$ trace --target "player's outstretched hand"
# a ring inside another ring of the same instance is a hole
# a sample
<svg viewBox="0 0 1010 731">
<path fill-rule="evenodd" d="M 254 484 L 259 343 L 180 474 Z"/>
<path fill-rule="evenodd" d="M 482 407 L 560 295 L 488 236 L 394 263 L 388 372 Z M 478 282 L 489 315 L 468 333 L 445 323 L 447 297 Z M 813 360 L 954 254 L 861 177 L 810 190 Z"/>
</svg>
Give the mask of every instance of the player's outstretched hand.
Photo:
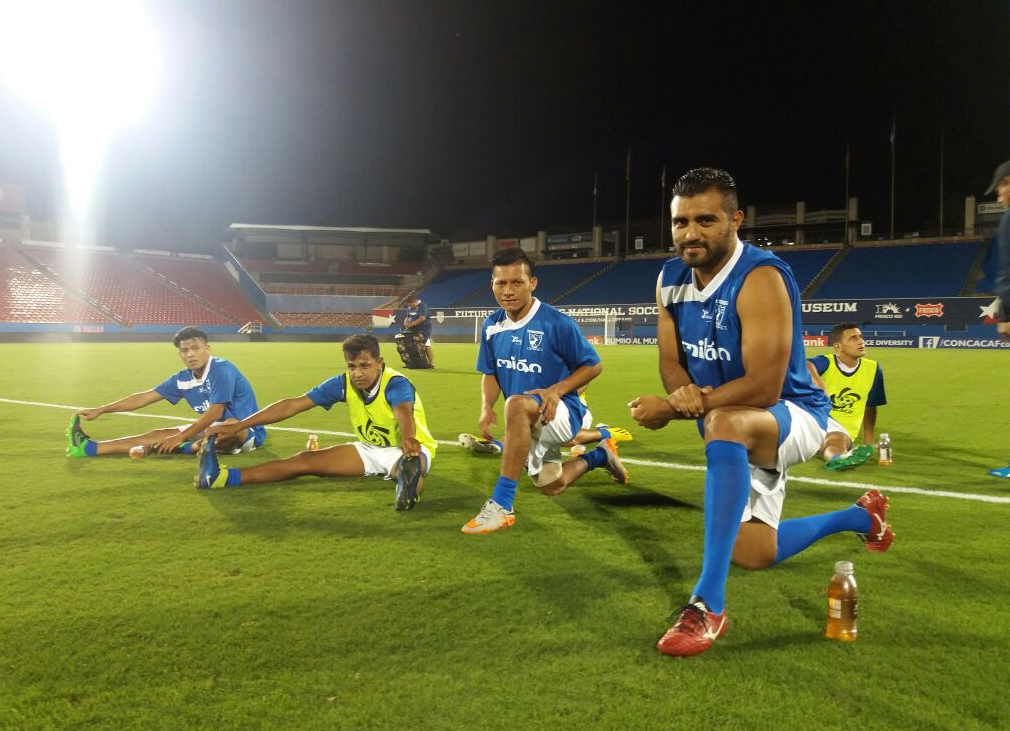
<svg viewBox="0 0 1010 731">
<path fill-rule="evenodd" d="M 560 401 L 561 395 L 554 386 L 546 389 L 535 389 L 524 391 L 524 395 L 535 395 L 541 398 L 540 412 L 541 416 L 541 421 L 546 424 L 551 422 L 554 418 L 557 410 L 557 406 Z"/>
<path fill-rule="evenodd" d="M 711 386 L 699 387 L 695 384 L 690 383 L 675 390 L 669 397 L 668 401 L 675 410 L 687 418 L 699 418 L 707 412 L 703 397 L 714 390 Z"/>
<path fill-rule="evenodd" d="M 1004 337 L 1010 337 L 1010 322 L 1002 322 L 997 325 L 997 330 L 998 334 Z"/>
<path fill-rule="evenodd" d="M 631 417 L 640 425 L 651 430 L 661 429 L 671 420 L 678 417 L 669 402 L 657 396 L 651 395 L 645 395 L 635 399 L 628 404 Z"/>
<path fill-rule="evenodd" d="M 85 421 L 89 421 L 93 420 L 97 418 L 104 413 L 100 408 L 93 408 L 89 409 L 84 409 L 76 413 L 84 418 Z"/>
<path fill-rule="evenodd" d="M 401 441 L 400 447 L 404 455 L 408 457 L 413 456 L 419 456 L 422 454 L 421 449 L 421 445 L 417 439 L 410 437 L 404 437 Z"/>
<path fill-rule="evenodd" d="M 153 445 L 152 444 L 152 449 L 156 451 L 160 454 L 170 454 L 183 442 L 182 433 L 180 432 Z"/>
<path fill-rule="evenodd" d="M 497 416 L 493 409 L 482 409 L 479 421 L 479 429 L 481 433 L 486 439 L 493 440 L 495 439 L 492 429 L 497 426 Z"/>
</svg>

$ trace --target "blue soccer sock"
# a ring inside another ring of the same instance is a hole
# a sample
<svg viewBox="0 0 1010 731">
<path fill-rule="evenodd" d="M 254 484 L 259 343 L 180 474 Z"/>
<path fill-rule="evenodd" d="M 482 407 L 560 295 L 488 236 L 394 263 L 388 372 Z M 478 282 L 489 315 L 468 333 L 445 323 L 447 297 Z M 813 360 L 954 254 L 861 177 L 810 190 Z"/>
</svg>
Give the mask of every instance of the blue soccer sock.
<svg viewBox="0 0 1010 731">
<path fill-rule="evenodd" d="M 502 441 L 495 439 L 491 439 L 492 443 L 498 447 L 499 451 L 504 451 L 504 446 Z"/>
<path fill-rule="evenodd" d="M 827 535 L 845 531 L 868 532 L 871 528 L 871 520 L 868 512 L 856 504 L 845 509 L 825 514 L 787 520 L 780 522 L 777 534 L 777 547 L 776 564 L 801 552 L 814 543 Z"/>
<path fill-rule="evenodd" d="M 227 475 L 225 487 L 230 487 L 241 486 L 242 484 L 240 469 L 236 468 L 227 468 Z"/>
<path fill-rule="evenodd" d="M 84 447 L 84 452 L 85 456 L 90 457 L 97 456 L 98 443 L 95 441 L 90 439 L 85 442 Z"/>
<path fill-rule="evenodd" d="M 705 515 L 704 550 L 702 574 L 692 594 L 703 599 L 709 610 L 717 614 L 723 612 L 725 604 L 725 587 L 734 546 L 750 490 L 750 471 L 746 448 L 743 444 L 721 440 L 713 440 L 706 445 Z"/>
<path fill-rule="evenodd" d="M 598 447 L 581 455 L 577 458 L 587 461 L 588 466 L 587 472 L 600 467 L 607 463 L 607 453 L 602 447 Z"/>
<path fill-rule="evenodd" d="M 598 431 L 600 432 L 601 436 L 600 441 L 605 440 L 611 438 L 611 434 L 608 428 L 602 427 L 598 427 Z"/>
<path fill-rule="evenodd" d="M 492 495 L 491 499 L 506 510 L 512 510 L 517 485 L 517 481 L 508 478 L 503 476 L 499 476 Z"/>
<path fill-rule="evenodd" d="M 195 454 L 197 450 L 194 447 L 193 443 L 189 441 L 184 441 L 175 448 L 174 452 L 184 454 Z"/>
</svg>

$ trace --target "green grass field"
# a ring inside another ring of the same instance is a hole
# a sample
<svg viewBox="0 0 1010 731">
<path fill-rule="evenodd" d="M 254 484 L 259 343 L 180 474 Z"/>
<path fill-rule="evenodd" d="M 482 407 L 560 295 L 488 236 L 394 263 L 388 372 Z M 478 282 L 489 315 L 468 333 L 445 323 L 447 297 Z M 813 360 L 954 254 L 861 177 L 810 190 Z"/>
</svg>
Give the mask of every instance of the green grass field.
<svg viewBox="0 0 1010 731">
<path fill-rule="evenodd" d="M 893 436 L 895 465 L 833 474 L 814 461 L 792 470 L 792 476 L 846 481 L 845 485 L 792 481 L 784 518 L 844 508 L 870 485 L 916 487 L 925 493 L 892 491 L 890 515 L 898 538 L 889 553 L 870 556 L 853 535 L 833 535 L 780 566 L 757 574 L 731 569 L 728 587 L 729 632 L 707 654 L 686 660 L 661 656 L 652 647 L 698 577 L 702 552 L 702 472 L 667 465 L 702 465 L 702 446 L 693 423 L 676 424 L 658 433 L 631 427 L 635 441 L 621 448 L 631 470 L 631 486 L 618 487 L 599 469 L 553 500 L 521 483 L 515 528 L 474 538 L 458 531 L 490 495 L 498 462 L 447 444 L 440 449 L 422 501 L 411 513 L 393 512 L 393 484 L 374 479 L 300 481 L 214 492 L 193 490 L 194 457 L 67 459 L 63 452 L 70 409 L 0 401 L 0 724 L 2 729 L 772 729 L 1005 729 L 1009 727 L 1010 482 L 986 477 L 986 470 L 1010 459 L 1008 368 L 1003 352 L 876 350 L 885 370 L 889 405 L 881 409 L 878 427 Z M 171 344 L 1 345 L 0 398 L 67 406 L 95 406 L 155 385 L 181 367 Z M 254 384 L 261 405 L 303 392 L 343 368 L 338 344 L 219 344 L 214 353 L 233 360 Z M 435 438 L 451 441 L 476 427 L 478 388 L 473 345 L 440 345 L 434 372 L 414 372 Z M 605 371 L 588 393 L 596 417 L 630 427 L 625 403 L 638 394 L 658 391 L 655 348 L 600 347 Z M 827 587 L 835 560 L 854 560 L 860 591 L 859 641 L 847 646 L 823 638 Z M 239 467 L 301 450 L 310 430 L 326 445 L 347 439 L 324 432 L 349 432 L 344 406 L 314 410 L 281 425 L 304 431 L 273 431 L 264 449 L 226 461 Z M 144 431 L 173 421 L 110 414 L 86 426 L 99 439 Z M 190 418 L 185 408 L 160 402 L 144 412 Z M 1000 498 L 999 503 L 940 496 L 937 491 Z"/>
</svg>

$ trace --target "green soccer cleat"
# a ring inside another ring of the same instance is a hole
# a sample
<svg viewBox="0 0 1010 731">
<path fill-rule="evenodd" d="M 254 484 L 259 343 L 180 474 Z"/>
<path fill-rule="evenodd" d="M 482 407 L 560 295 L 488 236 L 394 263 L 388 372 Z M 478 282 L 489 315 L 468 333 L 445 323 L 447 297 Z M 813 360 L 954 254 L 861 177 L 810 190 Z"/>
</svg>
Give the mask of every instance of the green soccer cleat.
<svg viewBox="0 0 1010 731">
<path fill-rule="evenodd" d="M 75 414 L 72 418 L 69 425 L 66 430 L 66 434 L 68 441 L 68 445 L 66 451 L 66 456 L 74 458 L 82 458 L 87 456 L 85 452 L 85 444 L 91 438 L 80 428 L 80 414 Z"/>
<path fill-rule="evenodd" d="M 872 446 L 868 445 L 861 445 L 851 450 L 848 454 L 829 461 L 825 463 L 825 468 L 834 471 L 838 471 L 850 469 L 866 463 L 872 456 L 874 451 Z"/>
</svg>

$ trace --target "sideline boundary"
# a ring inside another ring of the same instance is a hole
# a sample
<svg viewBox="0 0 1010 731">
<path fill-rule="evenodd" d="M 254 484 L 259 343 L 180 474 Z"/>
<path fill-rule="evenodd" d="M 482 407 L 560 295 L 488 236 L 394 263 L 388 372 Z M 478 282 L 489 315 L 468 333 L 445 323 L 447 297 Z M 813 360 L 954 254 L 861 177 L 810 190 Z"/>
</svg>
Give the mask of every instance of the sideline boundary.
<svg viewBox="0 0 1010 731">
<path fill-rule="evenodd" d="M 901 486 L 882 485 L 804 477 L 788 477 L 788 481 L 823 486 L 853 488 L 858 490 L 877 489 L 890 493 L 900 493 L 968 500 L 996 504 L 1010 504 L 1010 497 L 975 494 Z M 621 457 L 622 462 L 633 465 L 688 471 L 705 472 L 705 466 L 627 458 Z M 70 410 L 80 410 L 86 407 L 4 398 L 0 397 L 0 403 Z M 270 425 L 269 429 L 279 431 L 308 434 L 313 433 L 331 436 L 354 437 L 355 433 L 328 430 L 281 427 Z M 192 422 L 196 419 L 166 415 L 129 412 L 118 412 L 112 415 L 173 420 L 177 422 Z M 436 440 L 438 444 L 459 446 L 457 441 L 443 440 Z"/>
</svg>

